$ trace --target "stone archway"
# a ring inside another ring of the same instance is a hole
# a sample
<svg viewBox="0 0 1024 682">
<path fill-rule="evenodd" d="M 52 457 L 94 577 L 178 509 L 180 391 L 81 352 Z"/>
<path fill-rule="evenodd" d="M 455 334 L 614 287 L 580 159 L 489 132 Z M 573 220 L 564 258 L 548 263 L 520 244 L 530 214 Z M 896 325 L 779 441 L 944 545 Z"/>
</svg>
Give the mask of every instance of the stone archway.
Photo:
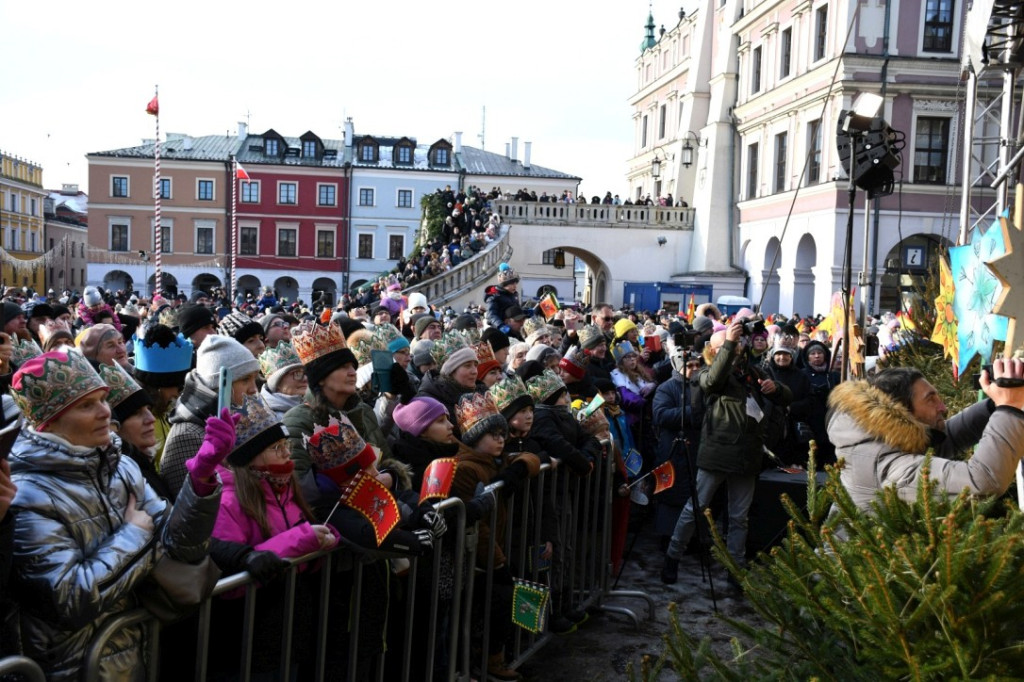
<svg viewBox="0 0 1024 682">
<path fill-rule="evenodd" d="M 274 292 L 279 302 L 286 302 L 291 303 L 297 301 L 299 289 L 297 281 L 293 277 L 287 276 L 277 278 L 274 283 Z"/>
<path fill-rule="evenodd" d="M 311 304 L 318 303 L 326 307 L 333 307 L 337 298 L 337 287 L 336 283 L 333 279 L 326 277 L 322 277 L 314 280 L 312 285 L 313 293 Z"/>
<path fill-rule="evenodd" d="M 193 278 L 192 283 L 192 291 L 201 290 L 208 293 L 212 293 L 213 289 L 221 287 L 222 283 L 220 279 L 214 275 L 209 273 L 202 273 Z"/>
<path fill-rule="evenodd" d="M 161 272 L 161 295 L 165 298 L 172 298 L 178 294 L 178 283 L 176 278 L 171 274 L 167 272 Z M 151 295 L 156 290 L 156 279 L 155 274 L 149 276 L 147 287 L 147 295 Z"/>
<path fill-rule="evenodd" d="M 593 305 L 604 302 L 608 302 L 609 289 L 612 278 L 610 269 L 605 261 L 591 251 L 574 246 L 563 246 L 553 246 L 552 249 L 561 249 L 584 263 L 585 273 L 579 286 L 575 286 L 576 278 L 576 272 L 572 272 L 573 280 L 573 297 L 579 297 L 585 305 Z M 560 297 L 569 300 L 568 292 L 563 292 Z M 538 289 L 538 298 L 543 295 Z M 558 288 L 554 287 L 558 297 Z M 565 262 L 569 262 L 568 256 Z"/>
<path fill-rule="evenodd" d="M 896 311 L 904 308 L 904 303 L 912 306 L 911 300 L 923 293 L 927 285 L 927 278 L 933 275 L 938 278 L 938 268 L 937 264 L 943 250 L 956 244 L 940 236 L 924 234 L 915 234 L 906 237 L 891 248 L 884 258 L 885 270 L 880 276 L 879 297 L 879 311 Z M 922 254 L 913 247 L 923 247 L 923 261 L 917 262 L 918 254 Z M 914 255 L 912 259 L 908 255 L 912 251 Z"/>
<path fill-rule="evenodd" d="M 772 314 L 779 312 L 780 302 L 780 282 L 778 272 L 782 265 L 782 254 L 780 250 L 780 241 L 773 236 L 768 242 L 765 248 L 762 271 L 760 305 L 758 312 L 765 315 Z"/>
<path fill-rule="evenodd" d="M 238 291 L 245 300 L 250 294 L 253 300 L 258 300 L 260 296 L 261 281 L 253 275 L 247 274 L 238 278 L 237 287 Z"/>
<path fill-rule="evenodd" d="M 120 290 L 129 291 L 134 284 L 133 279 L 128 273 L 120 270 L 111 270 L 104 276 L 102 285 L 105 290 L 110 291 L 115 291 Z"/>
<path fill-rule="evenodd" d="M 804 316 L 814 314 L 815 280 L 813 269 L 816 264 L 816 245 L 813 237 L 809 234 L 804 234 L 798 242 L 796 256 L 793 268 L 793 295 L 792 312 Z"/>
</svg>

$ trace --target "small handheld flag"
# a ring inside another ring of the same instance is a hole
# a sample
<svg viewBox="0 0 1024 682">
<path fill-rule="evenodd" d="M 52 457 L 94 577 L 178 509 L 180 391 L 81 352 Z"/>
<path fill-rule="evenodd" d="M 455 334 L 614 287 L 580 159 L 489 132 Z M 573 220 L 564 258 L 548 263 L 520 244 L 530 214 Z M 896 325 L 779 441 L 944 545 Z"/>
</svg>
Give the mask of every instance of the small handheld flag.
<svg viewBox="0 0 1024 682">
<path fill-rule="evenodd" d="M 630 477 L 635 477 L 641 470 L 643 463 L 642 455 L 634 448 L 630 448 L 624 458 L 624 464 Z"/>
<path fill-rule="evenodd" d="M 543 585 L 522 580 L 517 578 L 514 582 L 512 620 L 515 625 L 534 633 L 539 633 L 545 628 L 548 602 L 550 592 L 549 588 Z"/>
<path fill-rule="evenodd" d="M 693 320 L 696 315 L 696 310 L 694 294 L 691 293 L 689 304 L 687 308 L 686 315 L 687 321 L 689 324 L 693 324 Z"/>
<path fill-rule="evenodd" d="M 555 316 L 561 307 L 557 299 L 554 294 L 549 292 L 538 301 L 538 308 L 544 316 L 545 320 L 549 320 Z"/>
<path fill-rule="evenodd" d="M 674 467 L 670 461 L 666 461 L 654 469 L 652 473 L 655 475 L 655 485 L 654 494 L 657 494 L 673 486 L 675 477 Z"/>
<path fill-rule="evenodd" d="M 424 473 L 422 483 L 419 500 L 421 502 L 432 498 L 445 499 L 449 496 L 451 487 L 458 464 L 456 458 L 440 458 L 432 461 L 427 467 Z"/>
<path fill-rule="evenodd" d="M 388 488 L 365 470 L 361 470 L 343 490 L 341 498 L 342 503 L 357 511 L 365 517 L 373 527 L 378 547 L 399 522 L 400 512 L 397 503 Z"/>
</svg>

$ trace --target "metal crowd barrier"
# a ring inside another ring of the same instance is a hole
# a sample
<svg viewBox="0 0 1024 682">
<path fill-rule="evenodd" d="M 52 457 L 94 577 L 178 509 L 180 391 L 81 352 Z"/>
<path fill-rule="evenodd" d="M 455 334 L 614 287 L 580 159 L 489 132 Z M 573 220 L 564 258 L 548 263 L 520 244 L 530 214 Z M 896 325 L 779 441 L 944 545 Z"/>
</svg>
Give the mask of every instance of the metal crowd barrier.
<svg viewBox="0 0 1024 682">
<path fill-rule="evenodd" d="M 9 656 L 0 659 L 0 679 L 5 675 L 19 675 L 27 682 L 45 682 L 45 676 L 43 671 L 39 665 L 30 659 L 22 656 Z"/>
<path fill-rule="evenodd" d="M 392 598 L 388 618 L 404 617 L 401 637 L 384 635 L 388 644 L 373 660 L 359 659 L 360 614 L 374 605 L 363 603 L 364 566 L 402 556 L 344 546 L 296 559 L 284 579 L 285 606 L 278 680 L 293 680 L 292 626 L 296 618 L 313 618 L 313 614 L 295 613 L 295 596 L 299 565 L 318 560 L 320 597 L 315 636 L 314 680 L 338 679 L 338 670 L 328 668 L 327 653 L 336 651 L 340 643 L 328 641 L 328 625 L 332 619 L 349 617 L 346 681 L 359 678 L 361 665 L 371 667 L 371 678 L 383 681 L 389 656 L 398 656 L 401 680 L 465 680 L 486 670 L 495 561 L 494 542 L 482 549 L 477 546 L 478 524 L 466 525 L 466 507 L 460 499 L 450 498 L 435 505 L 448 519 L 448 532 L 438 540 L 430 556 L 408 557 L 410 564 L 404 579 L 404 601 Z M 654 602 L 645 592 L 608 589 L 612 570 L 610 554 L 613 461 L 607 456 L 596 462 L 590 475 L 581 479 L 549 464 L 542 465 L 538 477 L 523 484 L 517 494 L 509 494 L 502 482 L 491 486 L 507 509 L 502 546 L 510 569 L 518 577 L 558 589 L 567 609 L 612 612 L 627 616 L 638 627 L 641 619 L 632 609 L 606 602 L 618 599 L 641 599 L 647 603 L 647 618 L 653 617 Z M 237 679 L 247 682 L 251 679 L 256 600 L 260 593 L 246 572 L 220 579 L 212 595 L 194 616 L 198 631 L 194 671 L 197 682 L 208 680 L 209 653 L 219 642 L 210 642 L 213 604 L 222 595 L 244 588 L 242 643 Z M 99 630 L 87 650 L 83 678 L 87 682 L 98 680 L 99 661 L 109 638 L 123 628 L 142 625 L 146 631 L 147 677 L 152 681 L 160 679 L 159 622 L 142 608 L 113 617 Z M 536 634 L 515 627 L 505 652 L 513 667 L 519 667 L 555 636 L 547 631 Z M 557 515 L 556 560 L 544 572 L 529 554 L 546 540 L 541 536 L 547 502 Z M 333 581 L 351 572 L 351 598 L 348 615 L 331 613 L 328 599 Z M 450 560 L 453 589 L 450 604 L 440 598 L 439 588 L 444 560 Z M 478 574 L 484 582 L 481 608 L 474 608 L 474 578 Z M 430 625 L 425 632 L 413 628 L 420 609 L 426 609 Z M 491 538 L 497 537 L 498 505 L 490 513 Z M 426 637 L 422 662 L 412 656 L 415 643 Z M 486 551 L 485 572 L 477 567 L 477 550 Z M 429 570 L 428 580 L 417 580 L 421 570 Z M 395 662 L 393 658 L 388 679 L 395 679 Z M 418 587 L 431 586 L 427 595 Z M 476 648 L 481 656 L 472 661 Z"/>
</svg>

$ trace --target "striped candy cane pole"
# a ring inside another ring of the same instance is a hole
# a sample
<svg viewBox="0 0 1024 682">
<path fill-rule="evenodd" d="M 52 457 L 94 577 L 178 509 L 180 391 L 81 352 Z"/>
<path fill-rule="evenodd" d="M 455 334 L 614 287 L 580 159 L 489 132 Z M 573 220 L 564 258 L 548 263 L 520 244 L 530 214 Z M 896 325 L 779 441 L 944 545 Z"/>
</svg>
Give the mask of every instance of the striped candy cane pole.
<svg viewBox="0 0 1024 682">
<path fill-rule="evenodd" d="M 159 110 L 155 117 L 156 138 L 155 145 L 155 189 L 154 194 L 155 198 L 154 251 L 154 297 L 160 295 L 162 291 L 162 266 L 161 262 L 162 246 L 161 206 L 160 142 Z"/>
<path fill-rule="evenodd" d="M 228 293 L 230 301 L 234 301 L 236 290 L 237 292 L 238 280 L 236 263 L 237 261 L 237 235 L 238 231 L 237 220 L 237 205 L 238 171 L 237 159 L 232 156 L 231 175 L 232 190 L 231 197 L 231 235 L 230 246 L 231 250 L 230 263 L 231 276 L 230 277 L 230 289 Z"/>
</svg>

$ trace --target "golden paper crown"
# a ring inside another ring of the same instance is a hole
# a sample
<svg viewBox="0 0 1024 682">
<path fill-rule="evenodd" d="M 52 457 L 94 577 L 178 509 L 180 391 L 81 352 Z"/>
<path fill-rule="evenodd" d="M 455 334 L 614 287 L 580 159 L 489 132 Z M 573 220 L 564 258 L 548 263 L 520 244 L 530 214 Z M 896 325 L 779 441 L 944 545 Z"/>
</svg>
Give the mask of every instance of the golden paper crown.
<svg viewBox="0 0 1024 682">
<path fill-rule="evenodd" d="M 355 356 L 359 366 L 368 365 L 371 361 L 371 350 L 387 350 L 387 345 L 381 336 L 367 329 L 361 329 L 351 333 L 346 340 L 346 344 Z"/>
<path fill-rule="evenodd" d="M 301 361 L 305 365 L 329 354 L 347 348 L 345 337 L 339 326 L 335 324 L 321 325 L 311 321 L 304 321 L 295 327 L 291 334 L 293 346 Z"/>
<path fill-rule="evenodd" d="M 456 332 L 450 332 L 445 334 L 439 339 L 436 340 L 430 350 L 431 357 L 439 368 L 444 365 L 446 359 L 452 354 L 460 349 L 470 347 L 463 336 Z"/>
<path fill-rule="evenodd" d="M 493 350 L 487 342 L 481 342 L 476 345 L 475 349 L 476 351 L 478 364 L 482 365 L 487 362 L 496 362 Z"/>
<path fill-rule="evenodd" d="M 471 445 L 493 429 L 500 428 L 507 429 L 507 424 L 504 418 L 500 413 L 493 399 L 489 393 L 469 393 L 462 396 L 455 407 L 455 415 L 464 442 Z"/>
<path fill-rule="evenodd" d="M 260 365 L 261 372 L 264 378 L 269 379 L 274 373 L 283 368 L 296 365 L 301 365 L 302 363 L 293 345 L 286 341 L 282 341 L 274 348 L 267 348 L 258 358 Z"/>
</svg>

